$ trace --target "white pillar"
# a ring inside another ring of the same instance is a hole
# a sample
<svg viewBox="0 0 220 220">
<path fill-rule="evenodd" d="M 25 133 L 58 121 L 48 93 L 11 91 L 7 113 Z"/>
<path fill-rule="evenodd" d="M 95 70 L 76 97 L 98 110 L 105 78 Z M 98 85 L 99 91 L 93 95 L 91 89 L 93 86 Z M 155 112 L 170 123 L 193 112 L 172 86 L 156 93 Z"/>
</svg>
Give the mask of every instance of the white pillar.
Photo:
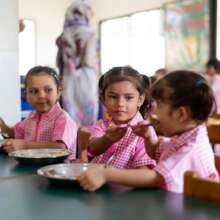
<svg viewBox="0 0 220 220">
<path fill-rule="evenodd" d="M 18 69 L 18 0 L 1 0 L 0 7 L 0 116 L 9 124 L 13 124 L 18 121 L 21 117 L 20 96 L 20 83 Z"/>
</svg>

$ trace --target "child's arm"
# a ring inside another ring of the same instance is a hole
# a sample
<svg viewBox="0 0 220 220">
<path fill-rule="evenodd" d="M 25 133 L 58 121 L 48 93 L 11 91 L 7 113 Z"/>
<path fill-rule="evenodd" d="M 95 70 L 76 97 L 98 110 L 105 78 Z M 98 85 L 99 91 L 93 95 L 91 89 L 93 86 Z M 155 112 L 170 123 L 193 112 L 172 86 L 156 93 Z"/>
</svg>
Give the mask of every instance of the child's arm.
<svg viewBox="0 0 220 220">
<path fill-rule="evenodd" d="M 132 126 L 133 131 L 135 134 L 144 138 L 145 146 L 145 148 L 148 154 L 151 158 L 155 159 L 155 152 L 159 144 L 159 139 L 154 129 L 148 121 L 143 121 L 134 126 Z"/>
<path fill-rule="evenodd" d="M 94 191 L 99 188 L 104 184 L 107 182 L 112 182 L 132 187 L 159 187 L 163 181 L 164 181 L 162 176 L 155 171 L 147 168 L 140 169 L 124 170 L 126 169 L 104 168 L 96 168 L 98 169 L 94 169 L 88 170 L 82 173 L 78 178 L 78 180 L 81 186 L 86 190 L 90 191 Z"/>
<path fill-rule="evenodd" d="M 9 137 L 14 138 L 14 129 L 11 127 L 10 127 L 6 124 L 2 118 L 0 118 L 0 128 L 2 132 L 7 134 Z"/>
<path fill-rule="evenodd" d="M 114 143 L 120 140 L 125 134 L 127 130 L 127 128 L 125 127 L 111 127 L 107 129 L 105 134 L 102 137 L 92 138 L 90 142 L 89 141 L 89 146 L 91 150 L 94 155 L 99 155 L 103 153 Z"/>
<path fill-rule="evenodd" d="M 21 149 L 36 148 L 66 148 L 66 145 L 62 142 L 54 141 L 56 142 L 37 142 L 29 141 L 21 139 L 7 139 L 4 143 L 4 148 L 8 153 L 13 151 Z"/>
<path fill-rule="evenodd" d="M 107 136 L 103 135 L 102 137 L 94 138 L 93 137 L 89 143 L 89 147 L 91 150 L 93 155 L 96 156 L 97 156 L 105 152 L 113 143 L 112 141 L 105 137 Z"/>
<path fill-rule="evenodd" d="M 151 135 L 148 135 L 150 136 L 144 138 L 145 146 L 145 148 L 148 154 L 151 158 L 155 159 L 155 154 L 156 150 L 159 145 L 159 139 L 155 131 L 153 131 L 155 130 L 151 131 Z M 154 128 L 150 128 L 148 129 L 152 129 Z"/>
</svg>

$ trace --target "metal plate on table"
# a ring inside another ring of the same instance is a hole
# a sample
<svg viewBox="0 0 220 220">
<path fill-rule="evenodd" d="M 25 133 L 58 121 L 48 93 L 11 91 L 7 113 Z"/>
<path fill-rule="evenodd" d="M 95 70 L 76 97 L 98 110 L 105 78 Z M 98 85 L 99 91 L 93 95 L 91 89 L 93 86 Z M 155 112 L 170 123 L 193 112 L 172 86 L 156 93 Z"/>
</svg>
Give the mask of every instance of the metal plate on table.
<svg viewBox="0 0 220 220">
<path fill-rule="evenodd" d="M 69 154 L 69 153 L 67 150 L 58 148 L 37 148 L 33 149 L 27 149 L 17 150 L 10 153 L 8 155 L 16 159 L 19 163 L 24 164 L 36 164 L 43 165 L 56 163 L 60 163 L 64 161 L 64 159 L 66 159 Z"/>
<path fill-rule="evenodd" d="M 37 170 L 38 175 L 45 177 L 52 183 L 66 185 L 72 185 L 70 186 L 78 185 L 78 183 L 76 180 L 79 175 L 84 171 L 91 168 L 104 167 L 106 166 L 102 164 L 86 163 L 73 163 L 71 164 L 59 164 L 46 166 L 41 168 Z"/>
</svg>

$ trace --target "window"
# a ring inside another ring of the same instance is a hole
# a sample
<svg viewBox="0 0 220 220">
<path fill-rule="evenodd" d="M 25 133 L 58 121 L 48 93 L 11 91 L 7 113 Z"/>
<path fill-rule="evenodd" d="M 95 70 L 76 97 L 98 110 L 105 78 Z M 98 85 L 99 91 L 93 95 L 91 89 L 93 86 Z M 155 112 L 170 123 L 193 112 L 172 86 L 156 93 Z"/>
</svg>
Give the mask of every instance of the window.
<svg viewBox="0 0 220 220">
<path fill-rule="evenodd" d="M 35 35 L 36 30 L 35 23 L 33 20 L 26 19 L 22 19 L 20 22 L 19 44 L 19 75 L 25 75 L 29 69 L 36 65 L 36 39 Z"/>
<path fill-rule="evenodd" d="M 131 15 L 118 18 L 111 19 L 101 22 L 100 27 L 101 51 L 101 73 L 104 73 L 111 68 L 115 66 L 130 65 L 141 73 L 145 74 L 149 76 L 153 75 L 156 70 L 160 68 L 164 68 L 165 64 L 165 42 L 163 34 L 162 21 L 162 10 L 151 10 L 153 11 L 142 12 L 136 13 Z"/>
</svg>

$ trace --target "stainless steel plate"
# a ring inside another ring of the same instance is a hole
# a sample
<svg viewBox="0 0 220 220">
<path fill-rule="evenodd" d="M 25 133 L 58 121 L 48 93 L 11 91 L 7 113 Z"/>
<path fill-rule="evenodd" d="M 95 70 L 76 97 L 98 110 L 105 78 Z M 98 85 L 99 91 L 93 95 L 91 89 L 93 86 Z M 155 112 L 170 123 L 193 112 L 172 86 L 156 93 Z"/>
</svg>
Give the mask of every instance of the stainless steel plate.
<svg viewBox="0 0 220 220">
<path fill-rule="evenodd" d="M 84 171 L 91 168 L 100 167 L 104 167 L 106 166 L 101 164 L 83 163 L 74 163 L 72 164 L 59 164 L 47 166 L 41 168 L 37 170 L 38 175 L 45 177 L 51 181 L 52 183 L 71 184 L 73 185 L 74 182 L 76 182 L 77 177 Z"/>
<path fill-rule="evenodd" d="M 37 148 L 33 149 L 25 149 L 14 151 L 10 153 L 9 152 L 9 156 L 13 157 L 18 161 L 21 163 L 26 164 L 48 164 L 59 163 L 63 161 L 68 155 L 69 154 L 67 150 L 63 149 L 49 148 Z"/>
</svg>

